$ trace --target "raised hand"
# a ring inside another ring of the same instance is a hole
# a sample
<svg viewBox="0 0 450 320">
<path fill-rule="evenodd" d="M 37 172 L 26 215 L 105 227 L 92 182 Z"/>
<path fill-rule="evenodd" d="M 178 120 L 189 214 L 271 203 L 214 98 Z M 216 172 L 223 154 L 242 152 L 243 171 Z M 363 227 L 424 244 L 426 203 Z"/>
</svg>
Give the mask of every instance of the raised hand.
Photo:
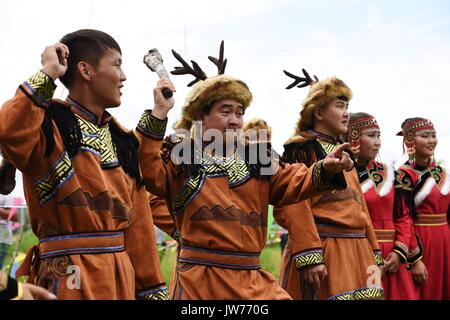
<svg viewBox="0 0 450 320">
<path fill-rule="evenodd" d="M 163 95 L 162 91 L 165 89 L 169 89 L 170 91 L 175 92 L 175 88 L 172 82 L 168 79 L 162 79 L 157 82 L 157 86 L 153 89 L 154 97 L 154 101 L 155 105 L 152 111 L 152 115 L 159 119 L 163 120 L 166 118 L 169 111 L 174 105 L 174 100 L 173 96 L 170 98 L 166 99 Z"/>
<path fill-rule="evenodd" d="M 350 143 L 344 143 L 334 150 L 333 152 L 329 153 L 323 161 L 323 168 L 326 173 L 332 174 L 341 172 L 344 170 L 348 170 L 353 169 L 354 163 L 349 154 L 344 151 L 350 148 Z"/>
<path fill-rule="evenodd" d="M 56 43 L 56 44 L 46 47 L 44 51 L 41 55 L 41 63 L 43 67 L 42 70 L 44 72 L 54 80 L 64 75 L 67 70 L 68 65 L 67 60 L 69 56 L 69 50 L 67 46 L 61 43 Z"/>
</svg>

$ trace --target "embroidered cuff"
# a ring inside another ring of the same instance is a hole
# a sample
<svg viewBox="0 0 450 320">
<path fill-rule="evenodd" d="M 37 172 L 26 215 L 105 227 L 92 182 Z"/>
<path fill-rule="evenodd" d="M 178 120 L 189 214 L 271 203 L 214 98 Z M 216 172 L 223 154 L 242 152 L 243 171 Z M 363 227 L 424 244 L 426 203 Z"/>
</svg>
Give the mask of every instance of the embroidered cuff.
<svg viewBox="0 0 450 320">
<path fill-rule="evenodd" d="M 331 177 L 327 178 L 323 168 L 323 160 L 320 160 L 314 164 L 313 173 L 312 178 L 314 186 L 317 191 L 323 191 L 332 189 L 343 190 L 347 188 L 347 185 L 343 173 L 339 173 L 335 174 Z"/>
<path fill-rule="evenodd" d="M 408 251 L 406 246 L 402 243 L 398 241 L 395 241 L 394 245 L 394 249 L 393 251 L 397 253 L 401 257 L 402 263 L 406 263 L 407 261 Z"/>
<path fill-rule="evenodd" d="M 420 247 L 419 246 L 409 251 L 407 258 L 407 263 L 412 265 L 422 258 L 423 254 L 423 253 Z"/>
<path fill-rule="evenodd" d="M 162 286 L 164 287 L 160 287 L 151 289 L 147 289 L 141 290 L 136 293 L 136 299 L 139 300 L 169 300 L 168 290 L 166 286 Z"/>
<path fill-rule="evenodd" d="M 375 260 L 378 267 L 379 266 L 384 265 L 384 261 L 381 254 L 381 251 L 377 250 L 375 250 L 374 253 Z"/>
<path fill-rule="evenodd" d="M 323 250 L 321 249 L 313 249 L 311 250 L 305 251 L 298 254 L 294 255 L 293 259 L 294 259 L 296 266 L 297 270 L 302 270 L 313 265 L 324 264 Z"/>
<path fill-rule="evenodd" d="M 155 117 L 151 114 L 151 110 L 146 110 L 142 116 L 138 124 L 137 130 L 147 137 L 157 140 L 163 140 L 165 134 L 167 123 L 167 117 L 165 120 L 161 120 Z"/>
<path fill-rule="evenodd" d="M 54 81 L 46 74 L 40 70 L 32 76 L 20 86 L 26 93 L 33 101 L 36 105 L 45 107 L 48 105 L 48 101 L 52 99 L 54 93 L 56 88 Z"/>
</svg>

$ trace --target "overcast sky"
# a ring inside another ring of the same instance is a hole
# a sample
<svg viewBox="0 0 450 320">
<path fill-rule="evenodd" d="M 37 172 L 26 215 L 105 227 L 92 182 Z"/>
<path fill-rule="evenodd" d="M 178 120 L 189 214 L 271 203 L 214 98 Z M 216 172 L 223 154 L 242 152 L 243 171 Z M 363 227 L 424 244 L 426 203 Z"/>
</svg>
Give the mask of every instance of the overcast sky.
<svg viewBox="0 0 450 320">
<path fill-rule="evenodd" d="M 257 116 L 264 118 L 273 127 L 273 141 L 276 149 L 282 153 L 282 144 L 293 134 L 302 102 L 308 89 L 283 89 L 292 81 L 283 74 L 283 68 L 299 75 L 302 67 L 322 79 L 331 76 L 336 76 L 344 80 L 353 90 L 354 98 L 350 104 L 350 112 L 364 111 L 375 115 L 382 129 L 382 144 L 381 159 L 385 162 L 402 161 L 402 138 L 394 136 L 405 117 L 422 116 L 432 120 L 437 130 L 439 142 L 435 157 L 450 162 L 450 123 L 449 119 L 450 93 L 450 2 L 445 0 L 409 0 L 383 1 L 341 0 L 337 1 L 267 0 L 198 0 L 133 1 L 101 0 L 60 1 L 43 0 L 37 1 L 24 0 L 3 2 L 0 14 L 0 67 L 1 73 L 0 99 L 2 103 L 13 96 L 18 85 L 40 68 L 40 55 L 46 46 L 57 42 L 64 34 L 87 27 L 102 30 L 113 36 L 121 45 L 125 72 L 128 78 L 123 89 L 122 106 L 111 111 L 128 128 L 134 128 L 143 110 L 153 105 L 152 90 L 158 77 L 142 63 L 143 55 L 154 46 L 162 53 L 167 70 L 179 64 L 171 54 L 170 49 L 176 49 L 184 58 L 196 60 L 209 76 L 216 74 L 216 67 L 207 59 L 208 55 L 217 56 L 221 39 L 225 41 L 225 55 L 228 59 L 226 74 L 241 78 L 248 84 L 255 98 L 245 116 L 247 120 Z M 188 90 L 189 76 L 172 76 L 177 90 L 175 95 L 176 105 L 169 115 L 169 123 L 179 119 L 181 107 Z M 54 97 L 65 98 L 67 91 L 60 85 Z M 15 192 L 21 194 L 20 186 Z"/>
</svg>

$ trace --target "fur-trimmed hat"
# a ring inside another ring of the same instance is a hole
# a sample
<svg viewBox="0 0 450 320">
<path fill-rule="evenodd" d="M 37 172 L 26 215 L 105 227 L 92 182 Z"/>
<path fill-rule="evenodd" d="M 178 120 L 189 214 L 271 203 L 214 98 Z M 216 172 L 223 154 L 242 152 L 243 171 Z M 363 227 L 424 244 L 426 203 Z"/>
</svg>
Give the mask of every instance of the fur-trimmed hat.
<svg viewBox="0 0 450 320">
<path fill-rule="evenodd" d="M 250 140 L 254 139 L 259 140 L 264 137 L 265 138 L 269 141 L 271 140 L 271 128 L 266 121 L 261 118 L 254 118 L 244 124 L 243 129 L 246 138 Z M 250 134 L 249 134 L 251 129 L 255 131 Z M 265 130 L 265 132 L 260 132 L 260 130 Z M 256 136 L 253 136 L 254 133 L 256 133 Z"/>
<path fill-rule="evenodd" d="M 223 99 L 232 99 L 242 103 L 244 110 L 249 106 L 252 100 L 252 95 L 246 83 L 238 79 L 225 75 L 220 75 L 211 77 L 196 83 L 191 91 L 186 98 L 182 111 L 182 116 L 187 119 L 194 121 L 197 113 L 203 111 L 214 102 Z"/>
<path fill-rule="evenodd" d="M 304 77 L 297 76 L 284 70 L 284 73 L 295 80 L 295 81 L 285 89 L 290 89 L 296 86 L 300 88 L 310 86 L 310 89 L 308 94 L 302 105 L 302 110 L 300 113 L 300 118 L 297 123 L 296 134 L 300 132 L 309 130 L 313 128 L 314 112 L 317 108 L 322 108 L 336 98 L 345 100 L 346 101 L 350 101 L 353 95 L 351 89 L 341 80 L 335 77 L 331 77 L 324 80 L 320 80 L 314 75 L 315 81 L 311 78 L 304 68 L 303 70 Z"/>
<path fill-rule="evenodd" d="M 222 41 L 220 47 L 219 58 L 211 57 L 207 57 L 218 67 L 218 76 L 213 76 L 208 78 L 205 73 L 195 61 L 192 61 L 192 67 L 176 52 L 172 50 L 173 55 L 181 63 L 182 67 L 176 67 L 171 73 L 175 75 L 180 75 L 191 74 L 196 78 L 187 85 L 189 86 L 195 84 L 193 88 L 186 98 L 182 111 L 183 118 L 195 122 L 197 113 L 203 111 L 214 102 L 223 99 L 232 99 L 242 103 L 244 110 L 249 106 L 252 100 L 252 95 L 246 83 L 230 76 L 224 75 L 227 59 L 224 59 L 224 42 Z"/>
</svg>

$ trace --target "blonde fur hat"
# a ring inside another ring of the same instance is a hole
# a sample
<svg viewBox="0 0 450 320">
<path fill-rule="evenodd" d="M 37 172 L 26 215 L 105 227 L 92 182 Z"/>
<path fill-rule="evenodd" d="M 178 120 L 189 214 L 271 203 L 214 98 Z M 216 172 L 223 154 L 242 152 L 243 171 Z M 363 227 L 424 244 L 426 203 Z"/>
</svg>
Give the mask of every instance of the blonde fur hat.
<svg viewBox="0 0 450 320">
<path fill-rule="evenodd" d="M 352 91 L 343 81 L 335 77 L 332 77 L 327 79 L 316 82 L 312 84 L 308 94 L 302 105 L 302 110 L 300 113 L 300 118 L 297 123 L 296 133 L 303 131 L 309 130 L 313 128 L 314 112 L 317 108 L 322 108 L 338 97 L 343 97 L 349 102 L 352 98 Z"/>
<path fill-rule="evenodd" d="M 193 121 L 196 121 L 196 116 L 199 112 L 203 111 L 214 102 L 223 99 L 232 99 L 242 103 L 244 110 L 249 106 L 252 100 L 252 95 L 246 83 L 238 79 L 225 75 L 217 75 L 203 80 L 196 83 L 191 91 L 186 98 L 185 102 L 182 109 L 182 114 L 183 118 Z"/>
</svg>

